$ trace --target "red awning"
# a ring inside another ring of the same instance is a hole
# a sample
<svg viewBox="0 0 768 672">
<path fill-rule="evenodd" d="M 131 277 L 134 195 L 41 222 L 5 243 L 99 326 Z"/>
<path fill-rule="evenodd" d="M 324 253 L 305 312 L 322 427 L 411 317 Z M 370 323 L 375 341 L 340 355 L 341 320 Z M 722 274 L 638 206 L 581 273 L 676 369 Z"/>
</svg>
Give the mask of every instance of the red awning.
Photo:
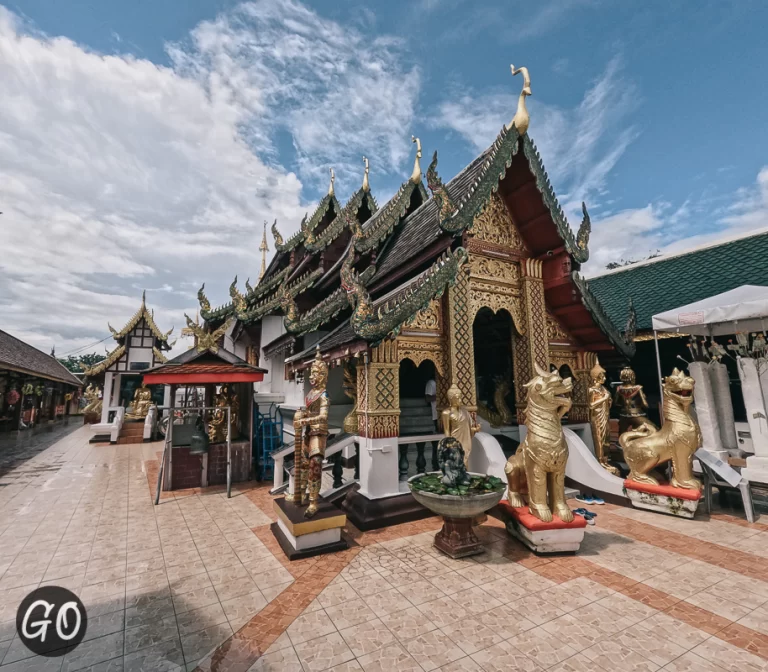
<svg viewBox="0 0 768 672">
<path fill-rule="evenodd" d="M 206 364 L 192 362 L 187 364 L 165 366 L 157 368 L 154 372 L 144 374 L 143 380 L 146 385 L 161 384 L 216 384 L 246 382 L 259 382 L 263 380 L 264 372 L 253 367 L 240 366 L 224 363 L 218 364 Z"/>
</svg>

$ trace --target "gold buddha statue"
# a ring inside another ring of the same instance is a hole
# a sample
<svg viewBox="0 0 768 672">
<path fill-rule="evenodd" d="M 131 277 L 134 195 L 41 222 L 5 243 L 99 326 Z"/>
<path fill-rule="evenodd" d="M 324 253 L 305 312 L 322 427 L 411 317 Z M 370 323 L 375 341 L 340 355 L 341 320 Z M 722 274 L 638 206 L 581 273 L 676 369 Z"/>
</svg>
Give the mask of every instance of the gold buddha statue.
<svg viewBox="0 0 768 672">
<path fill-rule="evenodd" d="M 315 358 L 311 366 L 309 380 L 311 388 L 305 399 L 305 407 L 297 411 L 294 417 L 295 451 L 294 486 L 293 503 L 302 506 L 307 500 L 307 485 L 309 505 L 303 516 L 310 518 L 317 513 L 320 495 L 323 462 L 328 433 L 328 417 L 330 403 L 326 390 L 328 375 L 328 366 L 322 359 L 318 346 Z"/>
<path fill-rule="evenodd" d="M 619 433 L 622 434 L 630 428 L 638 428 L 646 424 L 656 427 L 646 418 L 646 411 L 648 403 L 641 385 L 636 384 L 636 377 L 634 371 L 629 367 L 625 367 L 620 374 L 621 385 L 619 385 L 615 393 L 614 404 L 618 407 L 620 416 Z"/>
<path fill-rule="evenodd" d="M 606 380 L 605 371 L 597 361 L 590 372 L 591 382 L 588 392 L 589 415 L 596 458 L 603 468 L 615 475 L 619 475 L 618 469 L 608 463 L 607 453 L 610 447 L 609 430 L 609 416 L 612 403 L 611 395 L 604 385 Z"/>
<path fill-rule="evenodd" d="M 208 424 L 208 429 L 209 439 L 211 443 L 221 443 L 226 441 L 231 432 L 231 438 L 235 438 L 238 432 L 239 398 L 235 390 L 230 392 L 228 384 L 223 384 L 221 390 L 215 397 L 214 404 L 216 407 L 212 414 Z M 230 424 L 228 428 L 227 424 L 227 407 L 230 406 Z"/>
<path fill-rule="evenodd" d="M 456 385 L 452 385 L 447 392 L 449 407 L 442 411 L 442 426 L 445 436 L 456 438 L 464 449 L 464 459 L 465 467 L 468 468 L 469 458 L 472 448 L 472 438 L 476 432 L 480 430 L 480 426 L 475 422 L 467 408 L 462 405 L 462 398 L 461 391 Z"/>
<path fill-rule="evenodd" d="M 143 382 L 140 387 L 136 389 L 132 402 L 128 407 L 124 416 L 129 420 L 143 420 L 147 415 L 152 404 L 152 392 Z"/>
</svg>

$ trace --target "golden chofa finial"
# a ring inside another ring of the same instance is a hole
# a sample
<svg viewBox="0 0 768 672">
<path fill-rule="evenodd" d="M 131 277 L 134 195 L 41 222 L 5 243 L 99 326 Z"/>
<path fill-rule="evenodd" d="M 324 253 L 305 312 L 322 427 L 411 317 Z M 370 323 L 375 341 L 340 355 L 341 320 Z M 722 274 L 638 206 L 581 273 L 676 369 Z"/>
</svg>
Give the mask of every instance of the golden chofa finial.
<svg viewBox="0 0 768 672">
<path fill-rule="evenodd" d="M 259 281 L 263 280 L 266 270 L 266 256 L 269 251 L 266 234 L 266 229 L 267 223 L 265 219 L 263 227 L 263 235 L 261 243 L 258 250 L 262 253 L 261 266 L 259 277 Z"/>
<path fill-rule="evenodd" d="M 415 184 L 419 184 L 422 180 L 422 176 L 420 164 L 420 160 L 422 156 L 422 151 L 420 139 L 412 135 L 412 142 L 416 144 L 417 148 L 414 164 L 413 172 L 409 180 Z"/>
<path fill-rule="evenodd" d="M 330 182 L 328 192 L 328 196 L 334 196 L 335 194 L 334 188 L 335 176 L 333 168 L 330 168 Z"/>
<path fill-rule="evenodd" d="M 530 118 L 526 106 L 525 97 L 532 95 L 530 84 L 530 78 L 528 70 L 525 66 L 515 69 L 515 65 L 509 65 L 513 76 L 519 73 L 523 73 L 524 85 L 519 97 L 516 113 L 507 128 L 508 130 L 514 125 L 517 129 L 520 135 L 525 134 L 529 126 Z"/>
<path fill-rule="evenodd" d="M 362 186 L 363 191 L 367 193 L 370 191 L 369 178 L 369 161 L 367 157 L 363 156 L 364 166 L 365 164 L 364 176 Z"/>
</svg>

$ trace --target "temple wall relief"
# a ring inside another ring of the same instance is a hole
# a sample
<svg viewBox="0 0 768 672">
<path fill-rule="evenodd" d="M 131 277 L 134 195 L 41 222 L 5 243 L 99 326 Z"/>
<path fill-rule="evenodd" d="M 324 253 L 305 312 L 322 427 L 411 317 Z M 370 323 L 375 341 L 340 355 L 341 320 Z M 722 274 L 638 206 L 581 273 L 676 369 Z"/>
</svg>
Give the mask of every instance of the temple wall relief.
<svg viewBox="0 0 768 672">
<path fill-rule="evenodd" d="M 473 332 L 473 323 L 474 315 L 471 311 L 470 279 L 464 267 L 459 272 L 455 285 L 447 290 L 447 311 L 448 315 L 447 326 L 449 349 L 448 367 L 449 375 L 449 385 L 455 385 L 460 389 L 464 403 L 470 411 L 475 411 L 477 406 L 476 395 Z M 444 403 L 439 399 L 440 404 Z"/>
</svg>

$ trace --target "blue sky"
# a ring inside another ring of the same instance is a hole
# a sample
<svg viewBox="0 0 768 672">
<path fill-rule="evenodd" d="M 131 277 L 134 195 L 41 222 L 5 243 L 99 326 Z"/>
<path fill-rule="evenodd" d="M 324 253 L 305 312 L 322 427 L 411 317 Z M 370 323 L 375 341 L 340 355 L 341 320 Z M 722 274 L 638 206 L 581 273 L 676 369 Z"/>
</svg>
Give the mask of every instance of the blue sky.
<svg viewBox="0 0 768 672">
<path fill-rule="evenodd" d="M 656 249 L 673 250 L 768 224 L 768 136 L 765 119 L 768 6 L 760 2 L 619 2 L 576 0 L 549 2 L 390 1 L 386 3 L 168 0 L 138 1 L 26 0 L 0 6 L 0 70 L 10 82 L 7 105 L 0 115 L 0 199 L 4 213 L 0 239 L 13 258 L 0 261 L 0 325 L 43 348 L 57 342 L 61 351 L 83 346 L 105 334 L 105 316 L 117 323 L 132 313 L 144 286 L 164 328 L 182 323 L 184 310 L 194 309 L 195 288 L 205 280 L 214 300 L 224 301 L 231 276 L 257 274 L 261 221 L 277 217 L 283 234 L 296 230 L 300 217 L 327 188 L 327 167 L 335 166 L 337 194 L 343 199 L 359 186 L 363 153 L 370 157 L 372 189 L 382 203 L 411 172 L 411 133 L 420 136 L 426 157 L 439 150 L 441 174 L 448 179 L 470 161 L 511 118 L 522 83 L 509 75 L 509 62 L 529 67 L 532 83 L 530 136 L 536 141 L 563 206 L 576 223 L 579 203 L 585 199 L 594 222 L 591 273 L 613 259 L 636 258 Z"/>
</svg>

